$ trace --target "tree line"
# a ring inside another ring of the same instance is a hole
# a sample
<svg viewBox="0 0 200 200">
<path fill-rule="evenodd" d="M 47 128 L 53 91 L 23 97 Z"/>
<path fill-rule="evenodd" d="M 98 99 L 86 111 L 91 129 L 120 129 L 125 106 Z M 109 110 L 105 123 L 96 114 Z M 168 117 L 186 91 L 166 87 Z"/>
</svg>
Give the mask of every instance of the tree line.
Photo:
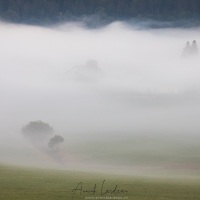
<svg viewBox="0 0 200 200">
<path fill-rule="evenodd" d="M 83 16 L 98 15 L 102 17 L 111 21 L 114 20 L 126 20 L 132 18 L 147 19 L 155 19 L 172 21 L 175 20 L 196 19 L 198 20 L 200 16 L 200 0 L 0 0 L 0 19 L 9 21 L 13 22 L 24 23 L 36 24 L 41 23 L 52 23 L 65 21 L 83 17 Z"/>
</svg>

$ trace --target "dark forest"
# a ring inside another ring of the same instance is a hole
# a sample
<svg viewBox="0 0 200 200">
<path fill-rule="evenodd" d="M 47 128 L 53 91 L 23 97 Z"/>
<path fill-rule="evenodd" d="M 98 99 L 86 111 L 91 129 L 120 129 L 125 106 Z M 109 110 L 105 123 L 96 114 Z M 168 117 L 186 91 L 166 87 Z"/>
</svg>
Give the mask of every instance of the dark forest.
<svg viewBox="0 0 200 200">
<path fill-rule="evenodd" d="M 172 22 L 181 20 L 196 24 L 199 23 L 200 11 L 200 0 L 0 0 L 0 19 L 6 21 L 18 23 L 37 24 L 48 24 L 57 23 L 65 21 L 70 21 L 74 20 L 81 19 L 88 16 L 93 16 L 94 20 L 96 15 L 105 23 L 114 21 L 119 20 L 128 20 L 135 19 L 144 20 L 149 19 L 163 21 L 168 21 Z"/>
</svg>

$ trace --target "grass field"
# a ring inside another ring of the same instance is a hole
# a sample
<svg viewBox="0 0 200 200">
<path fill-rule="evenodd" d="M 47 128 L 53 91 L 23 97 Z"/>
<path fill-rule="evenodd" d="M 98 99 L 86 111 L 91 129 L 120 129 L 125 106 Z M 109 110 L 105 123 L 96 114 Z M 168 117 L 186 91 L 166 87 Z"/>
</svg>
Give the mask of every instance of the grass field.
<svg viewBox="0 0 200 200">
<path fill-rule="evenodd" d="M 200 200 L 200 180 L 184 179 L 179 180 L 163 178 L 146 178 L 130 176 L 125 176 L 106 174 L 73 171 L 57 170 L 51 170 L 28 168 L 15 167 L 13 166 L 0 165 L 0 200 L 65 200 L 72 199 L 72 190 L 77 187 L 78 183 L 82 182 L 82 190 L 91 190 L 95 184 L 97 185 L 95 194 L 87 193 L 82 191 L 81 195 L 76 191 L 73 199 L 89 199 L 85 197 L 93 197 L 91 199 L 96 199 L 94 197 L 99 197 L 99 199 L 105 199 L 105 197 L 119 197 L 123 199 L 140 200 L 182 200 L 186 199 L 191 200 Z M 118 185 L 118 189 L 120 190 L 129 191 L 126 193 L 112 194 L 108 193 L 106 194 L 101 194 L 101 189 L 104 179 L 103 193 L 107 190 L 114 190 L 115 186 Z"/>
<path fill-rule="evenodd" d="M 66 141 L 62 148 L 61 155 L 61 162 L 58 162 L 49 155 L 42 151 L 27 143 L 11 147 L 7 143 L 0 145 L 0 200 L 53 200 L 72 199 L 74 188 L 80 189 L 74 193 L 74 200 L 87 199 L 116 199 L 151 200 L 200 200 L 200 144 L 198 139 L 191 138 L 180 138 L 140 137 L 128 138 L 92 138 L 85 140 L 76 138 Z M 117 184 L 117 189 L 127 191 L 124 193 L 111 193 L 115 188 Z M 78 183 L 82 183 L 82 193 L 80 196 L 81 184 Z M 96 183 L 96 192 L 93 191 Z M 105 195 L 106 190 L 110 190 Z M 103 190 L 101 190 L 103 184 Z"/>
</svg>

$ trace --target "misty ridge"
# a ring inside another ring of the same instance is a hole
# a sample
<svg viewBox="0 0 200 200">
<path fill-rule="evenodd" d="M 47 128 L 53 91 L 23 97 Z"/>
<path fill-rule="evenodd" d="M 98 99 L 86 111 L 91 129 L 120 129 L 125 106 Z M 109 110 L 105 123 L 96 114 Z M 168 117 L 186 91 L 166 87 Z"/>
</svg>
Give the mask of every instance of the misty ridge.
<svg viewBox="0 0 200 200">
<path fill-rule="evenodd" d="M 50 124 L 56 130 L 56 134 L 60 134 L 64 137 L 67 144 L 74 139 L 82 140 L 93 137 L 109 137 L 125 135 L 129 136 L 140 135 L 170 135 L 174 136 L 183 135 L 198 135 L 200 126 L 198 122 L 199 117 L 200 83 L 200 65 L 199 54 L 188 56 L 182 56 L 187 41 L 200 41 L 199 29 L 166 28 L 162 29 L 149 29 L 141 27 L 135 27 L 122 22 L 114 22 L 106 26 L 94 29 L 89 29 L 81 23 L 68 23 L 47 27 L 43 27 L 27 25 L 19 25 L 0 22 L 0 29 L 0 89 L 1 93 L 0 116 L 1 125 L 0 126 L 1 148 L 7 147 L 7 154 L 2 153 L 3 159 L 7 160 L 9 149 L 22 145 L 25 149 L 29 144 L 25 142 L 21 132 L 22 127 L 32 121 L 41 120 Z"/>
</svg>

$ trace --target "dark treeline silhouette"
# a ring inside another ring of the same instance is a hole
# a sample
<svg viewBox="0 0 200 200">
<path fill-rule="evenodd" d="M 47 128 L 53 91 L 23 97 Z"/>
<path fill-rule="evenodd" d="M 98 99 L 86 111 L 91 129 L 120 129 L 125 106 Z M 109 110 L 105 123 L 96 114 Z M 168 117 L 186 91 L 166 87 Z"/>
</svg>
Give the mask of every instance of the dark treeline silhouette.
<svg viewBox="0 0 200 200">
<path fill-rule="evenodd" d="M 0 0 L 0 19 L 8 21 L 20 23 L 39 24 L 62 22 L 62 21 L 71 20 L 85 16 L 98 15 L 108 21 L 133 19 L 131 18 L 162 20 L 169 21 L 193 19 L 197 22 L 200 16 L 200 0 Z"/>
</svg>

